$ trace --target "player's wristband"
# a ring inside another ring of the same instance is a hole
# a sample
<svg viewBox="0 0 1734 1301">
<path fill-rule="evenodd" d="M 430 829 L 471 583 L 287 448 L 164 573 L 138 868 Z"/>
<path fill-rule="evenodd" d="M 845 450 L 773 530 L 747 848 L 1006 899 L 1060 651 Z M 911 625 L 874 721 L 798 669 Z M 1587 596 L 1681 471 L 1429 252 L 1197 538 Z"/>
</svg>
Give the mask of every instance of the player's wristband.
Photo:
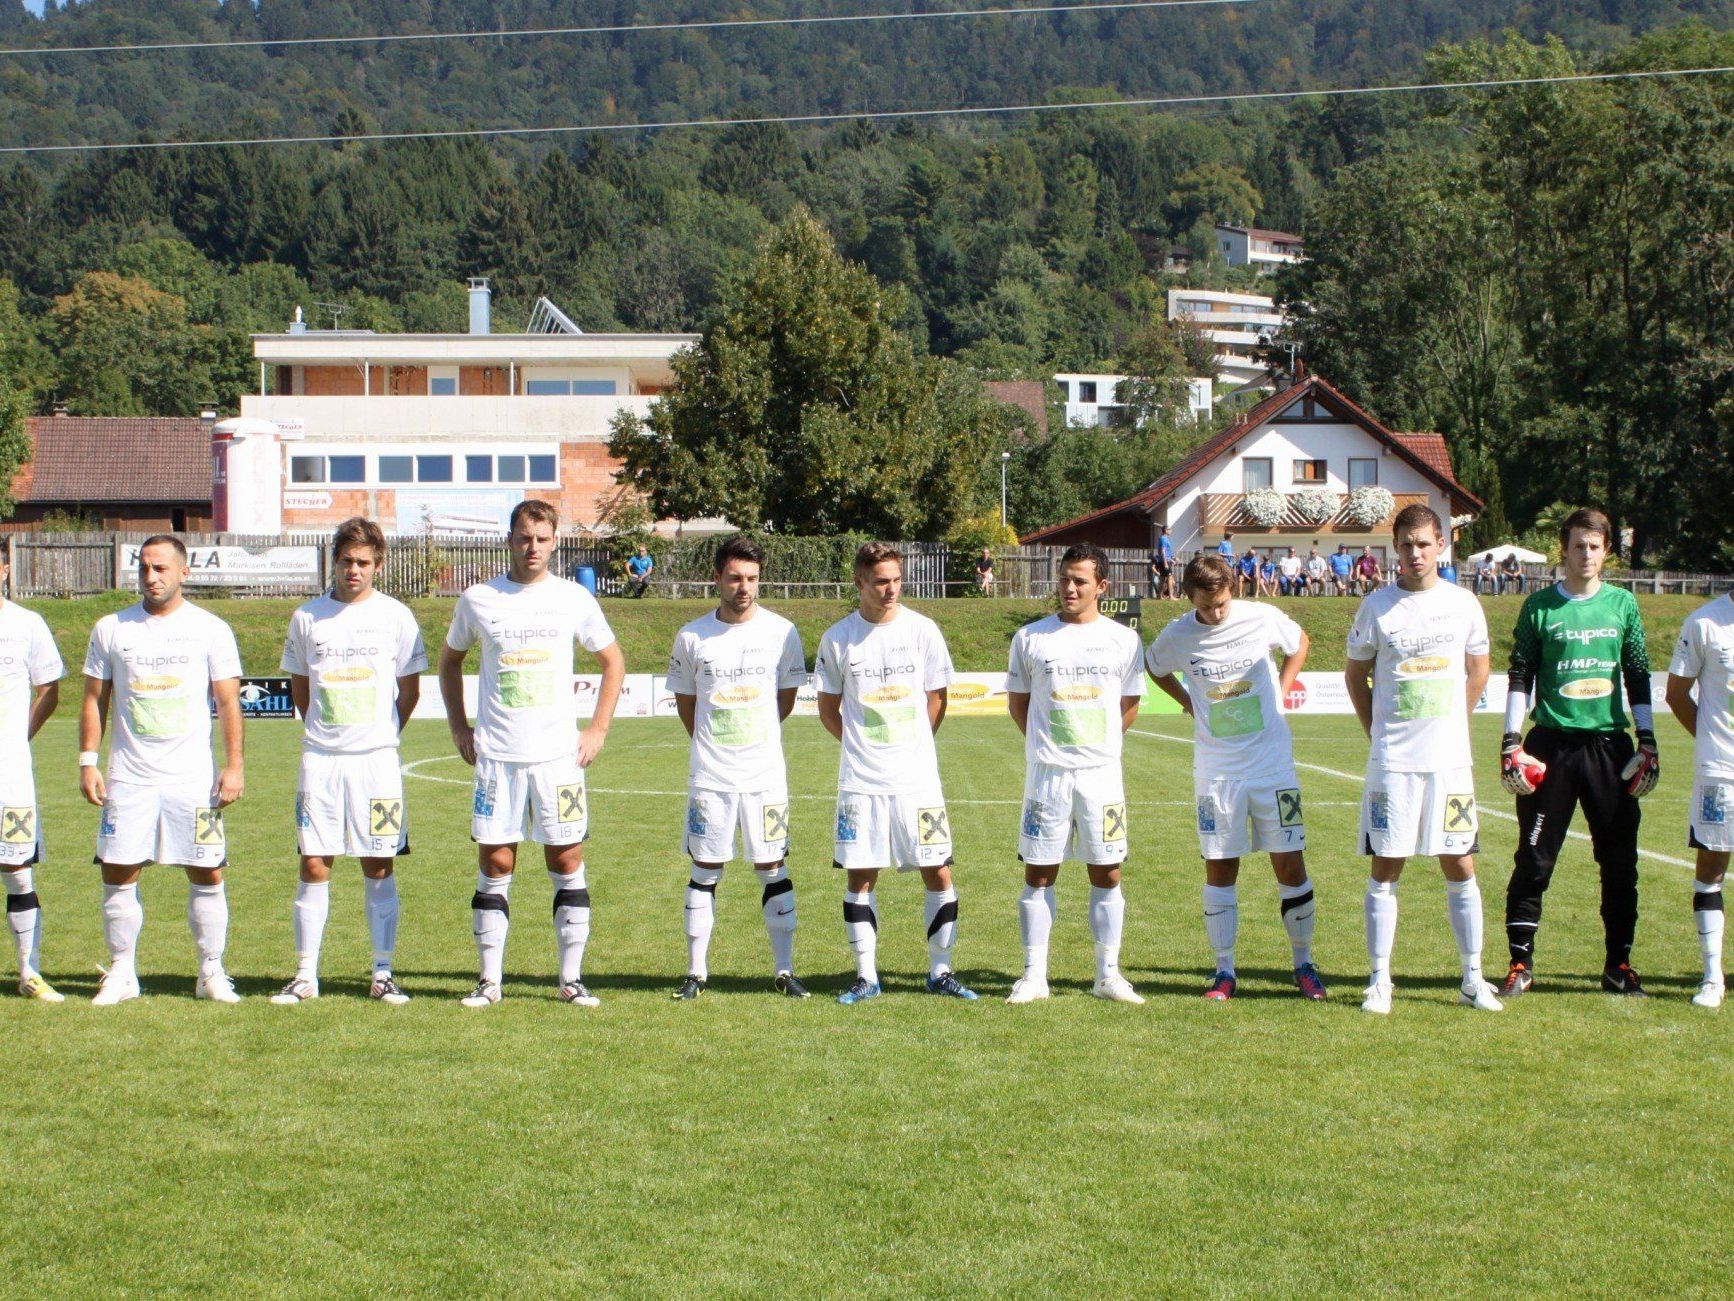
<svg viewBox="0 0 1734 1301">
<path fill-rule="evenodd" d="M 80 769 L 88 767 L 98 767 L 100 763 L 100 753 L 96 751 L 84 751 L 79 753 L 78 762 Z"/>
</svg>

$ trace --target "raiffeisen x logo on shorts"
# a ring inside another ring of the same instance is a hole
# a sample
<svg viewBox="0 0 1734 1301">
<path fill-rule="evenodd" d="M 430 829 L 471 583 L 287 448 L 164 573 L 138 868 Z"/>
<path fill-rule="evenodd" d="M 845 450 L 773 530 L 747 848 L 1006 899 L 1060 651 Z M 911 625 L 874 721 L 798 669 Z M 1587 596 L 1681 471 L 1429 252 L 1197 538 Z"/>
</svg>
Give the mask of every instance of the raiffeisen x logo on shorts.
<svg viewBox="0 0 1734 1301">
<path fill-rule="evenodd" d="M 222 811 L 215 808 L 200 808 L 195 811 L 195 828 L 194 841 L 196 845 L 210 846 L 223 844 L 225 840 Z"/>
<path fill-rule="evenodd" d="M 1277 791 L 1277 800 L 1280 825 L 1285 827 L 1299 825 L 1303 821 L 1301 795 L 1300 790 L 1291 788 Z"/>
<path fill-rule="evenodd" d="M 402 831 L 403 800 L 396 798 L 375 798 L 370 801 L 370 835 L 376 837 L 384 836 Z"/>
<path fill-rule="evenodd" d="M 575 822 L 585 819 L 585 787 L 581 784 L 568 784 L 557 787 L 558 821 L 563 822 Z"/>
<path fill-rule="evenodd" d="M 1465 832 L 1475 830 L 1477 826 L 1475 800 L 1474 795 L 1450 795 L 1446 797 L 1444 816 L 1444 831 L 1449 832 Z"/>
<path fill-rule="evenodd" d="M 947 811 L 942 807 L 918 810 L 918 840 L 921 845 L 928 846 L 950 842 L 950 836 Z"/>
<path fill-rule="evenodd" d="M 766 806 L 763 811 L 763 839 L 771 842 L 785 840 L 788 836 L 788 806 L 784 804 Z"/>
<path fill-rule="evenodd" d="M 11 844 L 24 844 L 33 843 L 35 839 L 34 823 L 35 811 L 29 807 L 7 807 L 0 814 L 0 842 Z"/>
<path fill-rule="evenodd" d="M 1126 839 L 1127 833 L 1126 806 L 1122 803 L 1105 806 L 1103 813 L 1103 842 L 1118 842 Z"/>
</svg>

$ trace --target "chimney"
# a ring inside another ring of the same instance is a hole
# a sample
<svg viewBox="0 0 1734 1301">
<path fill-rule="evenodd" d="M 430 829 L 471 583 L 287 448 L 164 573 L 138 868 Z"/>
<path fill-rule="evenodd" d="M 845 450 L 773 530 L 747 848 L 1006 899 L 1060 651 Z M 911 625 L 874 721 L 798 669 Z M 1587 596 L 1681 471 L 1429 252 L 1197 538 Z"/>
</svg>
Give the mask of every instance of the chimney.
<svg viewBox="0 0 1734 1301">
<path fill-rule="evenodd" d="M 52 414 L 56 417 L 67 417 L 69 413 L 68 403 L 63 402 L 55 402 L 52 407 Z"/>
<path fill-rule="evenodd" d="M 307 328 L 302 307 L 298 304 L 294 310 L 293 316 L 288 328 L 288 334 L 303 334 L 307 332 Z"/>
<path fill-rule="evenodd" d="M 468 282 L 469 286 L 469 334 L 474 335 L 487 335 L 491 333 L 491 293 L 488 280 L 484 277 L 471 277 Z"/>
</svg>

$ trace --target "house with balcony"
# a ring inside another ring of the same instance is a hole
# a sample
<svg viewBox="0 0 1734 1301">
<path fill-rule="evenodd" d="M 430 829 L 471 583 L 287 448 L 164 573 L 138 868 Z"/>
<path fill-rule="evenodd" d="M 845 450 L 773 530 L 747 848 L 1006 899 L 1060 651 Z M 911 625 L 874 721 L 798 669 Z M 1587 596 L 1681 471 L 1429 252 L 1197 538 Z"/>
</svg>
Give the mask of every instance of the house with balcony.
<svg viewBox="0 0 1734 1301">
<path fill-rule="evenodd" d="M 1195 289 L 1169 289 L 1167 315 L 1170 321 L 1187 320 L 1211 342 L 1221 382 L 1236 386 L 1268 380 L 1268 368 L 1259 355 L 1288 325 L 1288 319 L 1270 296 Z"/>
<path fill-rule="evenodd" d="M 540 303 L 524 333 L 493 333 L 488 282 L 471 281 L 470 330 L 463 334 L 382 334 L 367 330 L 315 330 L 296 320 L 285 333 L 253 336 L 260 392 L 242 398 L 240 419 L 218 425 L 216 503 L 219 527 L 267 531 L 324 528 L 354 514 L 372 517 L 390 532 L 500 532 L 513 505 L 531 495 L 555 502 L 565 523 L 582 528 L 596 522 L 599 499 L 618 491 L 607 446 L 610 422 L 623 410 L 643 415 L 673 378 L 672 357 L 698 335 L 584 333 L 550 303 Z"/>
<path fill-rule="evenodd" d="M 1446 442 L 1440 434 L 1392 432 L 1320 376 L 1307 374 L 1249 410 L 1242 419 L 1199 444 L 1173 470 L 1126 500 L 1023 536 L 1023 542 L 1060 545 L 1089 541 L 1105 547 L 1151 548 L 1157 525 L 1165 525 L 1177 553 L 1184 557 L 1215 549 L 1231 533 L 1235 549 L 1279 555 L 1291 546 L 1304 556 L 1315 541 L 1323 553 L 1345 543 L 1356 552 L 1369 545 L 1385 564 L 1391 557 L 1391 523 L 1399 509 L 1417 501 L 1433 508 L 1449 528 L 1452 517 L 1479 513 L 1483 504 L 1456 480 Z M 1389 508 L 1375 521 L 1355 514 L 1355 488 L 1380 487 L 1390 494 Z"/>
<path fill-rule="evenodd" d="M 1252 227 L 1219 224 L 1215 228 L 1218 249 L 1229 266 L 1251 266 L 1263 271 L 1303 260 L 1305 256 L 1304 239 L 1296 234 Z"/>
<path fill-rule="evenodd" d="M 1117 397 L 1118 385 L 1128 377 L 1120 374 L 1097 374 L 1067 373 L 1054 376 L 1063 400 L 1065 424 L 1070 427 L 1105 428 L 1123 428 L 1128 426 L 1129 418 Z M 1209 417 L 1214 407 L 1214 387 L 1208 378 L 1188 379 L 1188 413 L 1194 421 Z"/>
</svg>

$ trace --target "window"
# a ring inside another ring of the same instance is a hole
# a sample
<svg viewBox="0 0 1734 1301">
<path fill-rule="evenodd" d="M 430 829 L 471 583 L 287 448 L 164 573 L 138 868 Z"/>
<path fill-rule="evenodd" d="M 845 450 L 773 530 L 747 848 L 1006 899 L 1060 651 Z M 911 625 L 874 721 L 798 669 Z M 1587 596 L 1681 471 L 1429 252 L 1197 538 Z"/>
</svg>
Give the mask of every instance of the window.
<svg viewBox="0 0 1734 1301">
<path fill-rule="evenodd" d="M 429 377 L 429 395 L 434 396 L 456 396 L 458 391 L 458 382 L 456 376 Z"/>
<path fill-rule="evenodd" d="M 1070 393 L 1069 382 L 1065 380 L 1058 380 L 1057 383 L 1062 401 L 1070 402 Z"/>
<path fill-rule="evenodd" d="M 1297 483 L 1324 483 L 1327 477 L 1325 460 L 1321 459 L 1297 460 L 1293 462 L 1293 481 Z"/>
<path fill-rule="evenodd" d="M 569 395 L 570 389 L 569 381 L 559 380 L 528 379 L 525 383 L 525 394 L 533 396 Z"/>
<path fill-rule="evenodd" d="M 1097 402 L 1097 384 L 1092 381 L 1080 381 L 1078 387 L 1079 391 L 1078 402 L 1093 404 Z"/>
<path fill-rule="evenodd" d="M 525 457 L 521 455 L 506 455 L 496 458 L 498 481 L 504 483 L 521 483 L 525 481 Z"/>
<path fill-rule="evenodd" d="M 616 383 L 612 380 L 572 380 L 571 385 L 571 393 L 575 396 L 614 396 L 616 392 Z"/>
<path fill-rule="evenodd" d="M 1374 458 L 1351 458 L 1348 463 L 1348 485 L 1350 489 L 1378 484 L 1378 461 Z"/>
<path fill-rule="evenodd" d="M 1243 463 L 1243 491 L 1249 493 L 1259 489 L 1270 488 L 1273 484 L 1273 458 L 1244 458 Z"/>
<path fill-rule="evenodd" d="M 525 394 L 536 396 L 614 396 L 618 390 L 615 380 L 588 379 L 526 379 L 525 384 Z"/>
<path fill-rule="evenodd" d="M 336 484 L 358 484 L 366 482 L 365 457 L 358 455 L 346 455 L 329 457 L 329 482 Z"/>
<path fill-rule="evenodd" d="M 291 484 L 357 484 L 365 482 L 365 458 L 361 456 L 293 456 L 291 460 Z"/>
<path fill-rule="evenodd" d="M 378 461 L 378 481 L 384 484 L 409 483 L 414 482 L 414 458 L 406 455 L 381 455 Z"/>
<path fill-rule="evenodd" d="M 417 457 L 417 481 L 423 483 L 448 483 L 453 481 L 453 458 L 448 455 L 426 455 Z"/>
<path fill-rule="evenodd" d="M 553 455 L 538 455 L 528 456 L 530 482 L 551 483 L 557 480 L 556 464 L 557 458 Z"/>
<path fill-rule="evenodd" d="M 466 471 L 466 481 L 472 483 L 488 483 L 493 481 L 494 477 L 493 457 L 489 455 L 469 455 L 465 457 Z"/>
<path fill-rule="evenodd" d="M 322 483 L 326 481 L 325 457 L 312 456 L 296 456 L 291 458 L 291 482 L 297 484 Z"/>
</svg>

